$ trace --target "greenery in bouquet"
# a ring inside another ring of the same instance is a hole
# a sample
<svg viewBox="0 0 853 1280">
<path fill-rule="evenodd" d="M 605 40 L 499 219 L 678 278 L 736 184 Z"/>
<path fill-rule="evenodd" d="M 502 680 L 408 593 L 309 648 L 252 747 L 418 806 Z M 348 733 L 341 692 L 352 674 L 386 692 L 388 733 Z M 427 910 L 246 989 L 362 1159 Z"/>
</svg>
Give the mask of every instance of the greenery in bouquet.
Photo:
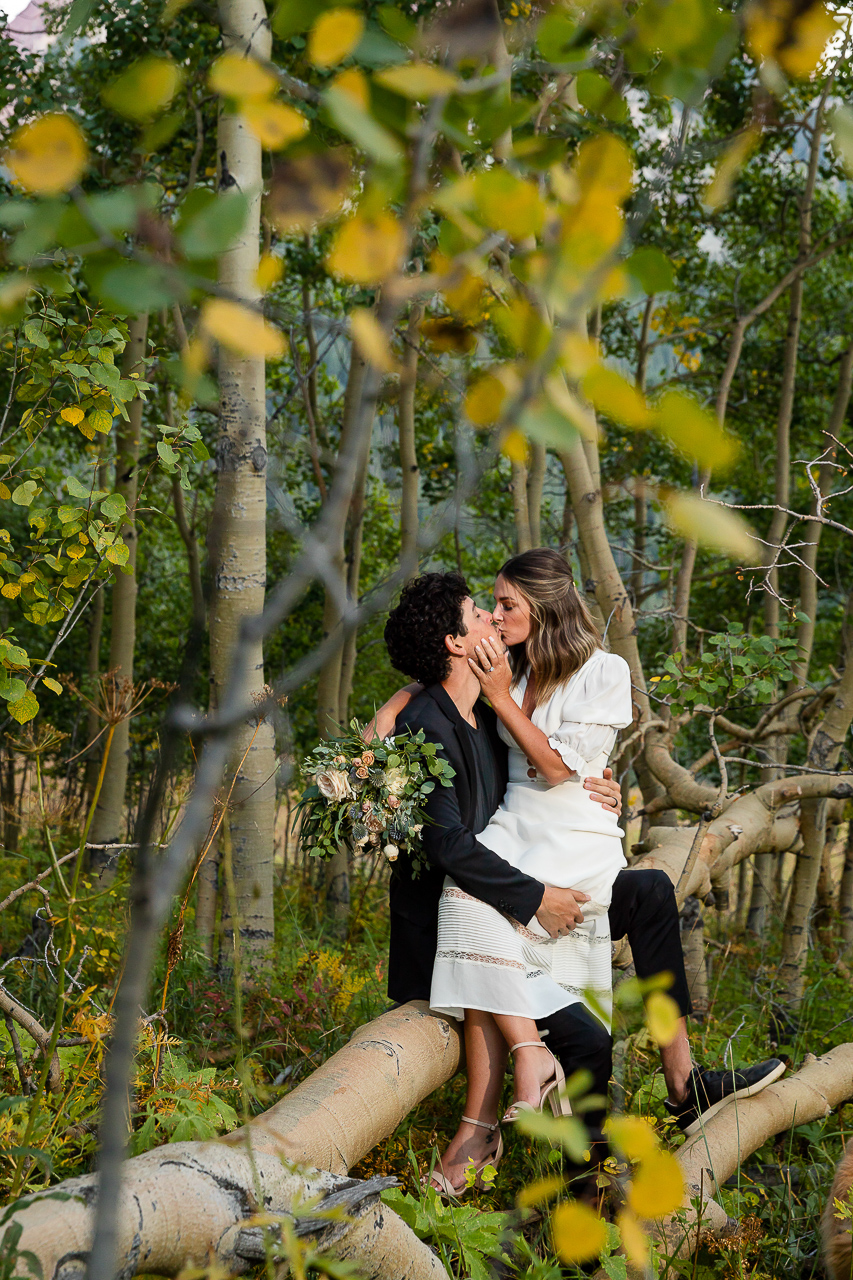
<svg viewBox="0 0 853 1280">
<path fill-rule="evenodd" d="M 349 734 L 322 742 L 311 751 L 300 769 L 306 785 L 296 810 L 296 819 L 301 818 L 300 839 L 312 857 L 331 858 L 342 845 L 348 845 L 356 857 L 379 847 L 391 863 L 403 852 L 407 853 L 414 873 L 420 871 L 426 800 L 437 784 L 449 787 L 456 772 L 440 754 L 437 745 L 426 741 L 422 729 L 365 743 L 359 721 L 352 720 Z"/>
</svg>

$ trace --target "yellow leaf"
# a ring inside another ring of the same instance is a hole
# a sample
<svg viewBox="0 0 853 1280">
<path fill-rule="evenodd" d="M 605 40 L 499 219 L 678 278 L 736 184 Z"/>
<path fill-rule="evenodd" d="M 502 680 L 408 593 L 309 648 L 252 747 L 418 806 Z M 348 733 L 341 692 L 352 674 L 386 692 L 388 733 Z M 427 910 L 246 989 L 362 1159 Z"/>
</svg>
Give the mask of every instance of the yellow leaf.
<svg viewBox="0 0 853 1280">
<path fill-rule="evenodd" d="M 357 11 L 345 8 L 337 8 L 326 11 L 319 16 L 310 31 L 308 43 L 308 58 L 317 68 L 326 68 L 336 65 L 352 52 L 361 39 L 364 29 L 364 17 Z"/>
<path fill-rule="evenodd" d="M 483 319 L 483 301 L 484 285 L 482 279 L 474 273 L 465 271 L 461 272 L 453 273 L 448 283 L 442 285 L 442 293 L 452 311 L 474 325 Z"/>
<path fill-rule="evenodd" d="M 631 1263 L 638 1268 L 644 1269 L 648 1266 L 649 1244 L 648 1237 L 635 1217 L 628 1212 L 623 1210 L 618 1214 L 617 1221 L 625 1254 Z"/>
<path fill-rule="evenodd" d="M 459 86 L 457 77 L 440 67 L 427 63 L 412 62 L 408 64 L 391 67 L 377 73 L 375 77 L 377 82 L 397 93 L 414 101 L 423 102 L 437 96 L 451 94 Z"/>
<path fill-rule="evenodd" d="M 579 182 L 582 192 L 594 188 L 606 193 L 615 202 L 620 202 L 631 193 L 633 182 L 633 162 L 630 150 L 624 142 L 612 134 L 603 134 L 580 143 L 574 167 L 574 173 Z"/>
<path fill-rule="evenodd" d="M 95 431 L 103 434 L 107 434 L 111 430 L 113 421 L 112 414 L 103 409 L 92 409 L 87 416 L 86 423 Z"/>
<path fill-rule="evenodd" d="M 29 690 L 19 698 L 9 702 L 7 706 L 7 710 L 14 720 L 20 724 L 26 723 L 38 713 L 39 704 L 34 694 Z"/>
<path fill-rule="evenodd" d="M 363 357 L 376 368 L 385 373 L 393 372 L 396 366 L 388 344 L 387 336 L 378 323 L 373 311 L 358 307 L 351 313 L 350 320 L 351 331 L 356 344 Z"/>
<path fill-rule="evenodd" d="M 503 437 L 501 441 L 501 452 L 512 461 L 520 463 L 526 462 L 528 458 L 528 447 L 525 435 L 516 429 L 510 429 Z"/>
<path fill-rule="evenodd" d="M 554 1209 L 551 1219 L 551 1225 L 556 1252 L 562 1261 L 568 1263 L 585 1262 L 597 1257 L 607 1243 L 607 1225 L 588 1205 L 575 1201 L 560 1204 Z"/>
<path fill-rule="evenodd" d="M 564 1179 L 557 1174 L 537 1180 L 521 1189 L 516 1198 L 516 1203 L 519 1208 L 527 1208 L 546 1201 L 551 1198 L 564 1187 Z"/>
<path fill-rule="evenodd" d="M 669 1151 L 657 1150 L 641 1162 L 628 1187 L 627 1197 L 630 1208 L 641 1218 L 662 1218 L 675 1211 L 683 1202 L 685 1190 L 682 1171 L 675 1157 Z"/>
<path fill-rule="evenodd" d="M 66 554 L 73 560 L 77 560 L 81 558 L 85 555 L 85 547 L 78 544 L 71 544 L 66 549 Z"/>
<path fill-rule="evenodd" d="M 662 396 L 655 406 L 655 430 L 686 455 L 695 459 L 702 467 L 713 471 L 729 467 L 738 456 L 739 446 L 737 440 L 722 430 L 713 414 L 702 408 L 691 396 L 671 389 Z"/>
<path fill-rule="evenodd" d="M 106 105 L 119 114 L 136 122 L 142 122 L 150 119 L 168 106 L 181 84 L 183 77 L 182 69 L 168 56 L 154 54 L 139 59 L 103 90 L 102 97 Z"/>
<path fill-rule="evenodd" d="M 308 128 L 308 123 L 304 116 L 293 107 L 277 101 L 249 101 L 243 105 L 241 113 L 252 133 L 257 137 L 264 147 L 270 150 L 281 150 L 291 142 L 304 135 Z"/>
<path fill-rule="evenodd" d="M 839 30 L 838 24 L 823 4 L 815 4 L 808 7 L 805 11 L 793 24 L 792 39 L 784 44 L 778 53 L 778 61 L 787 74 L 794 78 L 805 79 L 815 70 L 826 48 L 828 42 Z"/>
<path fill-rule="evenodd" d="M 20 593 L 20 587 L 18 583 L 8 582 L 0 590 L 0 594 L 7 599 L 15 599 Z"/>
<path fill-rule="evenodd" d="M 586 373 L 581 383 L 583 393 L 596 409 L 615 421 L 634 428 L 646 427 L 651 419 L 651 414 L 641 393 L 619 373 L 611 367 L 603 364 L 597 364 Z"/>
<path fill-rule="evenodd" d="M 42 683 L 51 691 L 57 694 L 60 694 L 64 691 L 62 685 L 54 679 L 50 677 L 44 677 Z"/>
<path fill-rule="evenodd" d="M 266 359 L 280 359 L 286 352 L 286 341 L 283 334 L 257 313 L 238 303 L 225 299 L 208 299 L 203 306 L 201 316 L 201 327 L 222 346 L 236 354 L 247 358 Z"/>
<path fill-rule="evenodd" d="M 476 381 L 467 391 L 464 402 L 465 413 L 470 421 L 477 426 L 488 426 L 498 420 L 507 394 L 507 389 L 502 380 L 494 374 L 487 373 Z"/>
<path fill-rule="evenodd" d="M 672 1043 L 679 1031 L 680 1011 L 678 1006 L 671 996 L 662 991 L 652 991 L 645 1002 L 645 1017 L 650 1034 L 660 1047 L 665 1047 Z"/>
<path fill-rule="evenodd" d="M 90 441 L 94 439 L 96 432 L 87 419 L 84 419 L 83 421 L 77 424 L 79 431 Z"/>
<path fill-rule="evenodd" d="M 622 1115 L 608 1117 L 605 1123 L 605 1130 L 610 1141 L 628 1160 L 637 1161 L 646 1158 L 658 1148 L 658 1138 L 650 1124 L 640 1116 Z"/>
<path fill-rule="evenodd" d="M 668 522 L 675 531 L 684 537 L 722 552 L 735 561 L 760 563 L 761 550 L 748 525 L 737 513 L 712 503 L 693 493 L 672 491 L 665 499 L 664 506 Z"/>
<path fill-rule="evenodd" d="M 356 105 L 364 111 L 368 111 L 370 104 L 370 94 L 368 82 L 362 71 L 354 66 L 339 73 L 334 79 L 330 87 L 337 89 L 351 98 Z"/>
<path fill-rule="evenodd" d="M 63 408 L 60 412 L 60 418 L 73 425 L 77 425 L 83 420 L 85 415 L 83 410 L 78 406 L 70 406 Z"/>
<path fill-rule="evenodd" d="M 325 263 L 333 274 L 355 283 L 369 285 L 381 283 L 394 273 L 399 267 L 406 244 L 405 234 L 402 226 L 393 214 L 382 211 L 371 219 L 359 214 L 341 226 Z"/>
<path fill-rule="evenodd" d="M 724 206 L 730 200 L 734 183 L 739 173 L 757 145 L 760 138 L 760 130 L 751 127 L 735 138 L 717 162 L 714 175 L 705 190 L 702 199 L 708 209 L 714 211 Z"/>
<path fill-rule="evenodd" d="M 5 154 L 5 161 L 17 181 L 30 192 L 43 195 L 56 195 L 73 187 L 80 180 L 88 161 L 88 149 L 83 133 L 74 121 L 64 113 L 51 112 L 20 128 L 13 134 L 9 148 Z"/>
<path fill-rule="evenodd" d="M 561 343 L 561 361 L 567 372 L 571 377 L 580 378 L 598 362 L 598 354 L 596 345 L 580 332 L 569 332 Z"/>
<path fill-rule="evenodd" d="M 254 58 L 232 52 L 225 52 L 213 65 L 208 79 L 209 87 L 222 96 L 243 102 L 253 99 L 257 100 L 270 97 L 277 87 L 277 79 L 271 71 L 264 67 Z"/>
<path fill-rule="evenodd" d="M 284 269 L 284 263 L 282 257 L 267 252 L 261 256 L 255 276 L 255 282 L 262 292 L 266 292 L 283 277 Z"/>
<path fill-rule="evenodd" d="M 503 167 L 498 167 L 476 175 L 473 182 L 473 192 L 478 213 L 485 225 L 505 232 L 515 241 L 541 232 L 545 216 L 545 206 L 535 183 L 527 179 L 520 179 Z"/>
<path fill-rule="evenodd" d="M 4 482 L 0 481 L 0 499 L 5 500 L 9 500 L 11 497 L 11 492 L 8 487 Z"/>
</svg>

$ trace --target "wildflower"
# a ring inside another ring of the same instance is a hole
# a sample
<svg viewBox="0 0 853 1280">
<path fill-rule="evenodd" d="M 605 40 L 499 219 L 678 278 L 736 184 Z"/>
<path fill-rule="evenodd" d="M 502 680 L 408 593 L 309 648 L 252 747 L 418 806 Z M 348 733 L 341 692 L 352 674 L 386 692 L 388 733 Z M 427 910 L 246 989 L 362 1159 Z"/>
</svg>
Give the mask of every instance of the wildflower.
<svg viewBox="0 0 853 1280">
<path fill-rule="evenodd" d="M 387 860 L 392 863 L 397 860 L 399 853 L 398 847 L 394 843 L 389 843 L 384 846 L 383 852 Z"/>
</svg>

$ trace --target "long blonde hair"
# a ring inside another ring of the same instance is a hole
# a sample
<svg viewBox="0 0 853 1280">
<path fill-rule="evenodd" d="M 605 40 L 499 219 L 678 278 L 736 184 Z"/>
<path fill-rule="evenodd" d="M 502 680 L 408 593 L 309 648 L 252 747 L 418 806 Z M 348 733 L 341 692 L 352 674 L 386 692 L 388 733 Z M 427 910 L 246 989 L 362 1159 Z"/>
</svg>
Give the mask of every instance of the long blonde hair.
<svg viewBox="0 0 853 1280">
<path fill-rule="evenodd" d="M 572 676 L 604 642 L 585 602 L 576 589 L 570 567 L 560 554 L 548 548 L 536 548 L 511 557 L 498 573 L 515 587 L 528 603 L 530 610 L 530 634 L 525 643 L 512 646 L 508 652 L 515 685 L 527 671 L 535 674 L 537 702 L 543 701 Z"/>
</svg>

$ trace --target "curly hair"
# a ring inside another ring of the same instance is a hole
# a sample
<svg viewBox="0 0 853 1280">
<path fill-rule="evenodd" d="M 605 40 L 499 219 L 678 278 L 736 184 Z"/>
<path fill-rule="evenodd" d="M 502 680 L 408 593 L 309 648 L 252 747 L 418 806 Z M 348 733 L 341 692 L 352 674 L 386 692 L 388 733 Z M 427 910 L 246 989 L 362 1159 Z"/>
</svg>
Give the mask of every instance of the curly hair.
<svg viewBox="0 0 853 1280">
<path fill-rule="evenodd" d="M 444 642 L 446 636 L 468 634 L 463 622 L 462 604 L 470 594 L 467 582 L 458 572 L 424 574 L 408 583 L 403 589 L 399 604 L 390 612 L 384 631 L 385 642 L 392 666 L 425 686 L 442 682 L 450 672 L 450 657 Z"/>
</svg>

